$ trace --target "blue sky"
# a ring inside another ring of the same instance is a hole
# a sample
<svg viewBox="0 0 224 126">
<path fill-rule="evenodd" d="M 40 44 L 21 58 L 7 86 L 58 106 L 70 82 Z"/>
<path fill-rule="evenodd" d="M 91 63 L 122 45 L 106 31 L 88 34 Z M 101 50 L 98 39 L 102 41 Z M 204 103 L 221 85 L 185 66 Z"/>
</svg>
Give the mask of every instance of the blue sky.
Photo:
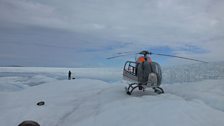
<svg viewBox="0 0 224 126">
<path fill-rule="evenodd" d="M 125 61 L 134 59 L 134 56 L 128 56 L 111 60 L 105 58 L 115 55 L 119 52 L 147 50 L 157 53 L 163 53 L 189 57 L 209 61 L 219 61 L 224 59 L 224 41 L 224 7 L 224 1 L 220 0 L 190 0 L 186 1 L 176 0 L 69 0 L 65 1 L 57 0 L 0 0 L 0 66 L 16 65 L 27 66 L 41 66 L 64 67 L 121 67 Z M 157 61 L 164 65 L 175 64 L 192 63 L 192 62 L 171 58 L 152 56 L 153 60 Z"/>
</svg>

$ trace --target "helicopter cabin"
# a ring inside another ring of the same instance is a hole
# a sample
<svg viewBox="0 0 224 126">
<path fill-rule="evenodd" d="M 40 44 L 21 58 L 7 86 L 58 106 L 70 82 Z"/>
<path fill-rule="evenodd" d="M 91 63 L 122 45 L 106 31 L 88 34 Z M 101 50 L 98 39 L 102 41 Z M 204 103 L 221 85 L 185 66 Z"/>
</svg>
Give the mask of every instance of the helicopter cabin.
<svg viewBox="0 0 224 126">
<path fill-rule="evenodd" d="M 141 71 L 139 67 L 138 67 L 140 63 L 139 62 L 127 61 L 126 60 L 123 70 L 123 75 L 124 79 L 132 81 L 138 82 L 140 78 L 139 78 L 142 73 L 138 73 Z M 150 64 L 151 66 L 149 74 L 150 73 L 156 73 L 159 86 L 161 84 L 162 76 L 161 68 L 159 64 L 155 62 L 151 62 Z"/>
</svg>

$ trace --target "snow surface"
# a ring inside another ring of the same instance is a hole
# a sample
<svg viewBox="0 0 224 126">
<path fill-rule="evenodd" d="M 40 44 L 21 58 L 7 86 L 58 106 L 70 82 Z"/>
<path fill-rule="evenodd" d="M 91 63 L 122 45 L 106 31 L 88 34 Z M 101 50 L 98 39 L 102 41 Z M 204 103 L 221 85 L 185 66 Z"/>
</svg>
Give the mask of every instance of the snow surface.
<svg viewBox="0 0 224 126">
<path fill-rule="evenodd" d="M 157 95 L 150 89 L 145 92 L 136 91 L 132 96 L 127 96 L 124 90 L 125 83 L 121 81 L 122 69 L 96 68 L 75 68 L 71 69 L 65 68 L 5 68 L 0 68 L 0 126 L 15 126 L 25 120 L 32 120 L 36 121 L 42 126 L 126 126 L 124 125 L 133 126 L 145 125 L 150 126 L 224 126 L 224 79 L 220 78 L 212 79 L 204 79 L 201 81 L 196 80 L 192 82 L 166 83 L 161 84 L 165 91 L 165 94 Z M 77 78 L 73 80 L 66 80 L 68 70 L 72 70 L 73 76 Z M 45 105 L 41 106 L 35 104 L 40 101 L 45 101 Z"/>
<path fill-rule="evenodd" d="M 218 79 L 224 79 L 224 62 L 214 62 L 212 63 L 204 63 L 196 64 L 184 65 L 169 67 L 163 68 L 163 82 L 166 83 L 174 83 L 191 82 L 200 81 L 208 79 L 213 79 L 211 80 Z"/>
</svg>

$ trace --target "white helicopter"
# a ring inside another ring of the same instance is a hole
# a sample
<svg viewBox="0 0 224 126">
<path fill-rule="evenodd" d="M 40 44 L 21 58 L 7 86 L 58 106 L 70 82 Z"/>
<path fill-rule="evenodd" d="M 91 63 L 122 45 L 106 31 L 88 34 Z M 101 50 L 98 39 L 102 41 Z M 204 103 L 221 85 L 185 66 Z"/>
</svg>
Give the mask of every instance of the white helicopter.
<svg viewBox="0 0 224 126">
<path fill-rule="evenodd" d="M 156 62 L 152 61 L 149 55 L 156 55 L 172 57 L 195 61 L 205 63 L 209 63 L 204 61 L 203 61 L 185 57 L 171 55 L 154 53 L 144 50 L 136 54 L 142 55 L 135 59 L 135 61 L 126 61 L 124 65 L 123 72 L 123 78 L 132 82 L 133 83 L 129 83 L 128 87 L 125 87 L 127 95 L 131 95 L 132 93 L 136 88 L 140 90 L 145 91 L 146 88 L 150 88 L 154 89 L 154 92 L 158 94 L 160 94 L 164 93 L 164 90 L 160 87 L 162 80 L 162 73 L 160 65 Z M 126 52 L 122 53 L 118 53 L 121 55 L 110 57 L 106 58 L 108 59 L 111 59 L 128 55 L 130 55 L 130 52 Z"/>
</svg>

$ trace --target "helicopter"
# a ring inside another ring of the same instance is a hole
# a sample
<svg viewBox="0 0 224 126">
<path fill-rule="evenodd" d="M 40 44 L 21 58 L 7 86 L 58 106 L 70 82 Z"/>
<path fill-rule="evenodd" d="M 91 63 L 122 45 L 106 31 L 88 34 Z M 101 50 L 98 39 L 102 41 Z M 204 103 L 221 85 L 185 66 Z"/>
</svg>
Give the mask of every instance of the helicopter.
<svg viewBox="0 0 224 126">
<path fill-rule="evenodd" d="M 191 60 L 204 63 L 209 63 L 204 61 L 203 61 L 191 58 L 190 58 L 179 56 L 165 54 L 155 53 L 150 52 L 146 50 L 144 50 L 137 53 L 135 53 L 141 55 L 137 58 L 135 58 L 135 61 L 126 61 L 123 68 L 123 78 L 126 80 L 130 81 L 131 83 L 130 82 L 126 88 L 125 86 L 126 93 L 129 95 L 131 95 L 134 90 L 137 89 L 142 90 L 143 92 L 147 89 L 145 88 L 152 88 L 156 94 L 162 94 L 165 92 L 164 91 L 160 86 L 162 82 L 162 71 L 159 63 L 156 62 L 151 59 L 150 55 L 155 55 L 171 57 L 179 58 L 187 60 Z M 130 52 L 126 52 L 122 53 L 119 53 L 119 55 L 111 57 L 106 58 L 108 59 L 111 59 L 128 55 L 130 55 Z"/>
</svg>

